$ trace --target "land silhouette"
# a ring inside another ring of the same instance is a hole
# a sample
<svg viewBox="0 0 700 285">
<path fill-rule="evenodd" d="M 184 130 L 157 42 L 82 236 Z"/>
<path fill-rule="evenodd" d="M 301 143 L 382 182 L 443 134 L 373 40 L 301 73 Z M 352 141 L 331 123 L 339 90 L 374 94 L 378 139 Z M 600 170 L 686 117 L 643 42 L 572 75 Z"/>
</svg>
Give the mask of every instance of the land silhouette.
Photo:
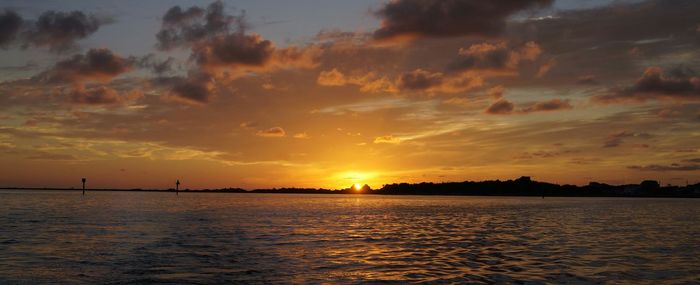
<svg viewBox="0 0 700 285">
<path fill-rule="evenodd" d="M 525 176 L 512 180 L 494 180 L 435 183 L 431 182 L 415 183 L 401 183 L 387 184 L 378 189 L 372 189 L 366 184 L 358 189 L 352 186 L 344 189 L 302 188 L 277 188 L 248 190 L 239 188 L 203 189 L 180 189 L 177 182 L 176 188 L 164 189 L 82 189 L 93 191 L 125 191 L 207 193 L 274 193 L 297 194 L 349 194 L 372 195 L 440 195 L 463 196 L 531 196 L 554 197 L 661 197 L 700 198 L 700 183 L 683 186 L 662 186 L 656 180 L 645 180 L 638 184 L 613 185 L 595 182 L 582 186 L 566 184 L 562 185 L 544 182 L 534 181 L 530 177 Z M 0 187 L 0 189 L 49 190 L 79 190 L 72 188 L 40 188 Z"/>
</svg>

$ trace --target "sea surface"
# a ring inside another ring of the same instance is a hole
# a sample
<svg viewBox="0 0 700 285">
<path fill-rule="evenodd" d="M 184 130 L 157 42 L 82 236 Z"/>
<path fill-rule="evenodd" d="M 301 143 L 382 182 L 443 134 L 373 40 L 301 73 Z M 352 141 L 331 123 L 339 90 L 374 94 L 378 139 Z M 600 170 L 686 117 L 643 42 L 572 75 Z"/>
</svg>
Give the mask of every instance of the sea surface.
<svg viewBox="0 0 700 285">
<path fill-rule="evenodd" d="M 0 284 L 216 284 L 225 283 L 258 284 L 318 283 L 343 284 L 369 283 L 508 284 L 700 284 L 700 199 L 484 197 L 263 194 L 222 194 L 107 192 L 89 192 L 83 197 L 79 191 L 20 191 L 0 190 Z"/>
</svg>

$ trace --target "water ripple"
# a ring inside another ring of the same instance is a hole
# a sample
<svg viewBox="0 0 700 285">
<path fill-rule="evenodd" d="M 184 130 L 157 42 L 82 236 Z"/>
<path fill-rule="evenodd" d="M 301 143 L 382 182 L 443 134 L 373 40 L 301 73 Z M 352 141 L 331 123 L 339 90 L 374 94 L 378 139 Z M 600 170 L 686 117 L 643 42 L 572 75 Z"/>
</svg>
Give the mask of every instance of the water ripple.
<svg viewBox="0 0 700 285">
<path fill-rule="evenodd" d="M 109 284 L 178 283 L 213 284 L 232 282 L 251 284 L 327 283 L 436 284 L 613 284 L 700 283 L 700 200 L 654 199 L 566 198 L 414 197 L 325 195 L 219 194 L 102 193 L 89 193 L 84 197 L 72 192 L 34 192 L 0 191 L 0 284 Z"/>
</svg>

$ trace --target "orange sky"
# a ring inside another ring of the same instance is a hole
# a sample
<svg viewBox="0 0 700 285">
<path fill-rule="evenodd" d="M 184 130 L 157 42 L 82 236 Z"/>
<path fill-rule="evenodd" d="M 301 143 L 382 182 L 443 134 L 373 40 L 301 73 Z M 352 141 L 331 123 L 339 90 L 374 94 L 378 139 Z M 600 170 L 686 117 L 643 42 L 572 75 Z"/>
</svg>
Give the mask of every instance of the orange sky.
<svg viewBox="0 0 700 285">
<path fill-rule="evenodd" d="M 700 77 L 696 74 L 700 60 L 700 2 L 671 0 L 603 2 L 594 7 L 575 7 L 549 0 L 505 1 L 396 1 L 356 2 L 350 11 L 341 4 L 324 6 L 328 14 L 359 10 L 339 20 L 350 27 L 336 28 L 331 17 L 324 20 L 331 28 L 311 29 L 296 38 L 283 38 L 285 28 L 307 23 L 298 19 L 278 24 L 264 17 L 269 8 L 248 7 L 245 14 L 226 1 L 195 7 L 185 3 L 178 8 L 161 3 L 143 8 L 156 14 L 150 16 L 130 10 L 111 15 L 95 5 L 49 13 L 54 7 L 12 5 L 0 13 L 0 21 L 9 28 L 0 32 L 0 186 L 79 187 L 81 177 L 87 177 L 90 188 L 171 188 L 179 178 L 183 188 L 260 187 L 312 187 L 345 188 L 357 182 L 377 188 L 386 183 L 403 182 L 509 179 L 527 175 L 543 182 L 584 184 L 592 180 L 617 184 L 657 178 L 663 184 L 696 183 L 700 177 Z M 72 24 L 68 29 L 40 25 L 42 19 Z M 134 31 L 131 37 L 120 31 Z"/>
</svg>

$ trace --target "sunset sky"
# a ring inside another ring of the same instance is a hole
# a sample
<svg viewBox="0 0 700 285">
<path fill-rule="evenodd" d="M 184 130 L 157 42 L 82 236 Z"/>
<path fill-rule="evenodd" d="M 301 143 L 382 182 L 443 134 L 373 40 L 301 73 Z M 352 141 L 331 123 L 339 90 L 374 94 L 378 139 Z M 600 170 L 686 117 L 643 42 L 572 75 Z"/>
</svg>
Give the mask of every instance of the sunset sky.
<svg viewBox="0 0 700 285">
<path fill-rule="evenodd" d="M 377 188 L 387 183 L 403 182 L 511 179 L 526 175 L 543 182 L 582 184 L 595 181 L 617 184 L 656 179 L 665 184 L 697 183 L 700 173 L 700 0 L 603 1 L 586 0 L 411 0 L 179 1 L 0 1 L 0 186 L 45 187 L 79 187 L 81 177 L 86 177 L 90 188 L 171 188 L 179 178 L 183 188 L 346 187 L 359 182 Z"/>
</svg>

